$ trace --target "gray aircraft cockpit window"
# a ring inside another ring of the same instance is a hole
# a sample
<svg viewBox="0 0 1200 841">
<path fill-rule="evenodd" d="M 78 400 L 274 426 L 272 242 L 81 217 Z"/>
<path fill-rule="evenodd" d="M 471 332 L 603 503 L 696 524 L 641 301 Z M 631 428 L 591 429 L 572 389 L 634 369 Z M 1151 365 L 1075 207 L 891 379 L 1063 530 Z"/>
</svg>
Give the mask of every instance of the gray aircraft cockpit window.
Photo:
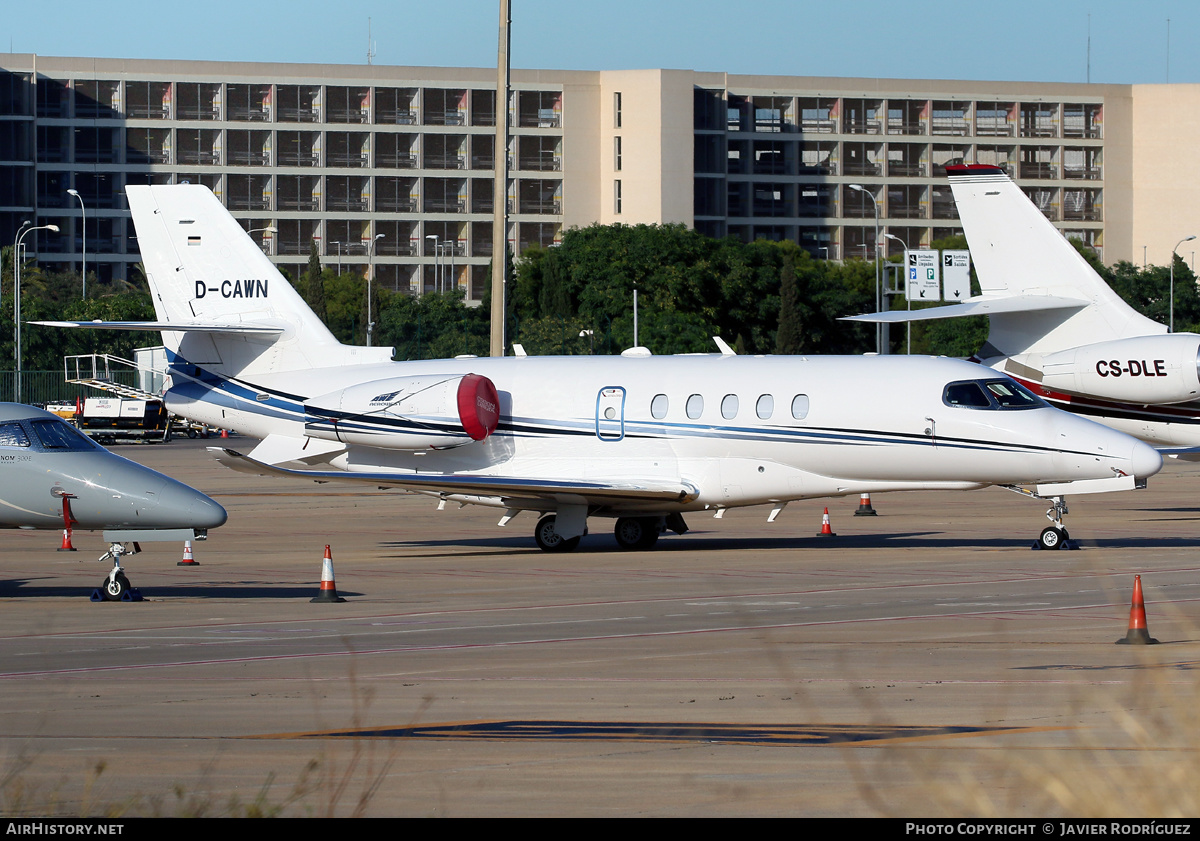
<svg viewBox="0 0 1200 841">
<path fill-rule="evenodd" d="M 24 430 L 19 423 L 12 422 L 0 424 L 0 447 L 20 447 L 24 448 L 30 446 L 30 441 Z"/>
<path fill-rule="evenodd" d="M 966 381 L 951 383 L 944 388 L 943 401 L 947 406 L 980 409 L 997 409 L 1001 410 L 1026 409 L 1046 407 L 1048 405 L 1034 394 L 1013 381 L 999 379 L 983 381 Z"/>
<path fill-rule="evenodd" d="M 30 423 L 43 449 L 50 451 L 69 451 L 73 452 L 94 450 L 99 446 L 70 425 L 60 420 L 32 420 Z"/>
</svg>

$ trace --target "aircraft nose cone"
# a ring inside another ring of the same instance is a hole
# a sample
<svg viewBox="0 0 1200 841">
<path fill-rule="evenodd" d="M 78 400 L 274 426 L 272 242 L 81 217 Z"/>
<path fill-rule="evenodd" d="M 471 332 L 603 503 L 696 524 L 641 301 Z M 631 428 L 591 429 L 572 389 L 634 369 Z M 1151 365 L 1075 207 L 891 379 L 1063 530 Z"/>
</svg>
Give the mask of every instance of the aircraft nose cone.
<svg viewBox="0 0 1200 841">
<path fill-rule="evenodd" d="M 1163 463 L 1162 454 L 1149 445 L 1141 441 L 1136 441 L 1134 445 L 1131 460 L 1134 476 L 1140 479 L 1144 479 L 1155 474 L 1161 470 Z"/>
<path fill-rule="evenodd" d="M 156 519 L 163 523 L 163 528 L 217 528 L 227 521 L 227 513 L 223 507 L 206 495 L 181 483 L 172 481 L 159 493 L 159 501 L 155 511 Z"/>
</svg>

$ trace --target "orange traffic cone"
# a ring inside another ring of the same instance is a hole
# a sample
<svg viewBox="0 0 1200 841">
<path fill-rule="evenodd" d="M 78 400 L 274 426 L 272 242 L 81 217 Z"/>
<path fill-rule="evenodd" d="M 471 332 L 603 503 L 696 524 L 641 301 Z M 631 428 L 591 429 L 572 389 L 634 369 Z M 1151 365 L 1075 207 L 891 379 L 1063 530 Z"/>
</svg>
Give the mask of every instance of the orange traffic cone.
<svg viewBox="0 0 1200 841">
<path fill-rule="evenodd" d="M 822 519 L 821 531 L 816 535 L 830 537 L 836 536 L 836 533 L 832 532 L 831 527 L 829 512 L 827 507 L 825 507 Z"/>
<path fill-rule="evenodd" d="M 872 506 L 869 493 L 862 493 L 860 496 L 860 504 L 853 516 L 877 516 L 877 513 Z"/>
<path fill-rule="evenodd" d="M 185 542 L 182 561 L 177 562 L 177 566 L 197 566 L 199 565 L 198 561 L 194 560 L 192 548 L 190 539 Z"/>
<path fill-rule="evenodd" d="M 70 503 L 71 495 L 65 495 L 62 497 L 63 509 L 63 518 L 64 524 L 62 544 L 57 551 L 68 551 L 72 552 L 77 551 L 73 546 L 71 540 L 72 535 L 71 524 L 75 521 L 70 509 Z"/>
<path fill-rule="evenodd" d="M 220 436 L 222 438 L 227 438 L 229 437 L 227 429 L 221 429 Z"/>
<path fill-rule="evenodd" d="M 1117 644 L 1143 645 L 1152 644 L 1159 644 L 1158 640 L 1150 637 L 1147 626 L 1143 597 L 1140 579 L 1140 575 L 1136 575 L 1134 585 L 1128 631 L 1126 637 L 1118 640 Z"/>
<path fill-rule="evenodd" d="M 319 595 L 309 601 L 313 603 L 324 602 L 345 602 L 344 598 L 339 597 L 336 590 L 330 546 L 326 544 L 322 567 Z"/>
</svg>

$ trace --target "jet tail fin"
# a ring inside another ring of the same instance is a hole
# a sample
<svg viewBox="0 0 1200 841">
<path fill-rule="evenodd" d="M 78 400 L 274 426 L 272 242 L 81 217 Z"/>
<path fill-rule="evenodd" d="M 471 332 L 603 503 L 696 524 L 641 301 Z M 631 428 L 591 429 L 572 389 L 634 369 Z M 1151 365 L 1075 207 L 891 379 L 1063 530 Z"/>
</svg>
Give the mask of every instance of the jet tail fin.
<svg viewBox="0 0 1200 841">
<path fill-rule="evenodd" d="M 990 314 L 989 345 L 1003 355 L 1048 352 L 1102 341 L 1165 333 L 1167 328 L 1137 313 L 1116 294 L 1000 167 L 980 165 L 947 166 L 947 173 L 984 298 L 997 299 L 1038 296 L 1084 302 L 1079 308 L 1001 311 Z"/>
<path fill-rule="evenodd" d="M 186 185 L 128 185 L 127 195 L 156 312 L 156 322 L 169 353 L 229 376 L 390 361 L 391 348 L 363 348 L 341 345 L 206 186 Z M 108 329 L 132 329 L 114 324 Z"/>
</svg>

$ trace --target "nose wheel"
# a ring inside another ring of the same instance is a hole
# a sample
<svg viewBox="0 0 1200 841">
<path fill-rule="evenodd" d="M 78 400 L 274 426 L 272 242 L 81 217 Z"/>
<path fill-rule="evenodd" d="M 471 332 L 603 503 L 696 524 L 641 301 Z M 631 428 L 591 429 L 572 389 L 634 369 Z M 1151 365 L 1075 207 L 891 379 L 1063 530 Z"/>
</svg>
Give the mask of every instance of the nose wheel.
<svg viewBox="0 0 1200 841">
<path fill-rule="evenodd" d="M 1064 497 L 1054 497 L 1052 501 L 1052 507 L 1046 511 L 1046 516 L 1053 524 L 1043 530 L 1033 548 L 1038 549 L 1078 549 L 1077 545 L 1071 543 L 1069 534 L 1062 522 L 1063 516 L 1069 513 Z"/>
<path fill-rule="evenodd" d="M 121 565 L 121 556 L 139 553 L 140 549 L 137 543 L 132 543 L 133 549 L 128 549 L 123 543 L 112 543 L 106 553 L 99 560 L 113 560 L 113 566 L 109 573 L 102 581 L 100 586 L 93 594 L 92 601 L 141 601 L 141 594 L 132 587 Z"/>
<path fill-rule="evenodd" d="M 1036 499 L 1050 499 L 1052 504 L 1046 512 L 1046 516 L 1053 524 L 1042 531 L 1032 546 L 1033 549 L 1060 549 L 1073 550 L 1079 548 L 1077 543 L 1071 541 L 1070 536 L 1063 524 L 1063 517 L 1069 513 L 1064 496 L 1046 497 L 1040 496 L 1025 488 L 1014 485 L 1002 485 L 1006 489 Z"/>
</svg>

